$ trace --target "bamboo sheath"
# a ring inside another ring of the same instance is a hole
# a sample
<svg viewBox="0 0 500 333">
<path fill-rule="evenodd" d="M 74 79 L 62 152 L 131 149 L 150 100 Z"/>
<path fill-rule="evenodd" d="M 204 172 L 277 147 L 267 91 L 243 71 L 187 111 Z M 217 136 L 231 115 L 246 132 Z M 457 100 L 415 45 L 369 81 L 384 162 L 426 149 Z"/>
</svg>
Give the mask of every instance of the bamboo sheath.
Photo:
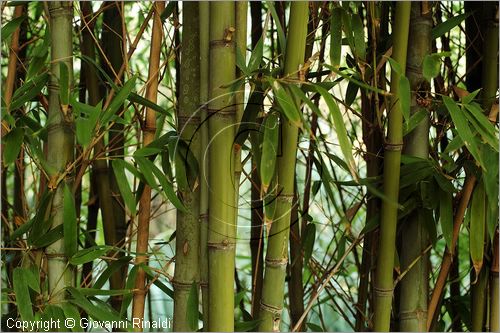
<svg viewBox="0 0 500 333">
<path fill-rule="evenodd" d="M 152 36 L 149 61 L 148 82 L 146 89 L 146 99 L 154 103 L 157 101 L 158 87 L 159 83 L 158 78 L 162 37 L 162 25 L 160 15 L 163 11 L 165 4 L 161 0 L 153 3 L 154 8 Z M 149 228 L 151 204 L 151 186 L 145 185 L 139 204 L 139 211 L 137 233 L 137 243 L 136 248 L 137 256 L 135 261 L 136 265 L 147 264 L 148 258 L 147 254 L 148 248 Z M 132 317 L 141 319 L 144 318 L 145 297 L 147 292 L 145 288 L 146 272 L 140 267 L 137 272 L 132 310 Z M 143 146 L 147 145 L 154 140 L 156 129 L 156 112 L 152 109 L 146 108 L 145 120 L 143 130 Z"/>
</svg>

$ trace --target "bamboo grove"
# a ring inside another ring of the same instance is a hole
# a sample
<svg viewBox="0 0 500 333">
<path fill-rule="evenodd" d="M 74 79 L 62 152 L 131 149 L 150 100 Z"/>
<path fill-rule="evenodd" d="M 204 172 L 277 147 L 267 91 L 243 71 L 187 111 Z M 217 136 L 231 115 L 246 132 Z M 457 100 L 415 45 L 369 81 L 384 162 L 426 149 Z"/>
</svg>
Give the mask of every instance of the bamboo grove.
<svg viewBox="0 0 500 333">
<path fill-rule="evenodd" d="M 1 155 L 2 331 L 499 331 L 498 88 L 498 2 L 254 1 L 155 1 L 4 1 L 0 4 L 2 24 Z"/>
</svg>

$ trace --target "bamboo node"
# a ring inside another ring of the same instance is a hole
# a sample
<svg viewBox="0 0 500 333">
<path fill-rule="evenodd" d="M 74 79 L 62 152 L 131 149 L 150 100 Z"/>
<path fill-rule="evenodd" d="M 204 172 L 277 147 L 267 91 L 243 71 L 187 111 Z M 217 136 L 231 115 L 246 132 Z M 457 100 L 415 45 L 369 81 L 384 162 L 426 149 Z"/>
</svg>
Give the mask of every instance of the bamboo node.
<svg viewBox="0 0 500 333">
<path fill-rule="evenodd" d="M 373 289 L 376 295 L 382 297 L 386 296 L 387 297 L 392 297 L 393 293 L 393 288 L 387 289 L 375 287 L 373 287 Z"/>
<path fill-rule="evenodd" d="M 279 316 L 281 315 L 282 307 L 278 307 L 273 305 L 271 305 L 264 303 L 261 300 L 260 304 L 260 308 L 265 311 L 273 314 L 273 316 Z"/>
<path fill-rule="evenodd" d="M 222 250 L 235 249 L 235 243 L 230 241 L 226 239 L 225 239 L 221 242 L 207 242 L 207 246 L 209 249 Z"/>
<path fill-rule="evenodd" d="M 403 143 L 390 143 L 386 142 L 384 145 L 384 149 L 387 151 L 402 151 Z"/>
<path fill-rule="evenodd" d="M 232 116 L 236 115 L 236 108 L 232 107 L 226 107 L 222 109 L 217 109 L 207 108 L 207 112 L 209 116 L 212 115 L 216 115 L 222 117 L 234 117 Z"/>
<path fill-rule="evenodd" d="M 179 115 L 177 116 L 178 124 L 179 128 L 184 129 L 185 126 L 190 125 L 198 126 L 200 123 L 200 118 L 199 116 L 187 115 Z"/>
<path fill-rule="evenodd" d="M 197 281 L 181 281 L 173 279 L 171 282 L 174 288 L 174 290 L 179 291 L 186 291 L 190 290 L 193 283 Z"/>
<path fill-rule="evenodd" d="M 277 199 L 275 200 L 282 202 L 293 203 L 294 195 L 295 194 L 281 194 L 275 198 Z"/>
<path fill-rule="evenodd" d="M 282 258 L 276 259 L 271 259 L 267 258 L 265 259 L 266 267 L 285 267 L 288 263 L 288 258 L 286 257 Z"/>
</svg>

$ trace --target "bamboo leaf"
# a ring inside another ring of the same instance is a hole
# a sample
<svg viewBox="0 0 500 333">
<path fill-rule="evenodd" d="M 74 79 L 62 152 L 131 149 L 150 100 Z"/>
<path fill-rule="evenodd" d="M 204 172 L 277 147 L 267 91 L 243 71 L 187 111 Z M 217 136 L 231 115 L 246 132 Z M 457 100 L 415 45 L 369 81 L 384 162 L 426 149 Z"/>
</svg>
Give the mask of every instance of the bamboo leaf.
<svg viewBox="0 0 500 333">
<path fill-rule="evenodd" d="M 306 326 L 310 329 L 311 329 L 312 332 L 324 332 L 323 328 L 320 326 L 316 324 L 309 322 L 305 324 L 307 325 Z"/>
<path fill-rule="evenodd" d="M 131 256 L 123 256 L 109 264 L 107 268 L 101 273 L 99 277 L 93 285 L 92 287 L 95 289 L 101 289 L 109 278 L 117 271 L 125 265 L 129 265 L 127 264 L 134 258 Z M 124 288 L 127 289 L 132 289 L 130 288 Z"/>
<path fill-rule="evenodd" d="M 440 190 L 439 207 L 441 228 L 447 245 L 450 249 L 452 245 L 453 231 L 453 213 L 452 194 Z"/>
<path fill-rule="evenodd" d="M 430 82 L 431 80 L 439 75 L 441 66 L 441 61 L 439 57 L 437 57 L 433 54 L 427 54 L 424 58 L 422 65 L 422 69 L 423 75 L 426 80 Z"/>
<path fill-rule="evenodd" d="M 408 79 L 406 76 L 402 75 L 400 78 L 399 85 L 399 98 L 400 100 L 402 113 L 406 123 L 407 122 L 408 122 L 410 118 L 410 107 L 411 95 L 410 84 Z"/>
<path fill-rule="evenodd" d="M 262 35 L 253 50 L 250 56 L 250 58 L 247 67 L 248 71 L 251 73 L 257 70 L 262 62 L 264 43 Z"/>
<path fill-rule="evenodd" d="M 33 315 L 32 304 L 29 292 L 28 285 L 26 277 L 26 269 L 18 267 L 16 267 L 13 272 L 13 285 L 14 291 L 16 298 L 17 307 L 22 320 L 27 321 L 33 321 Z"/>
<path fill-rule="evenodd" d="M 262 320 L 253 320 L 249 321 L 236 321 L 234 325 L 235 332 L 250 332 L 255 331 L 258 327 L 258 326 L 261 321 Z M 239 303 L 234 303 L 237 304 Z"/>
<path fill-rule="evenodd" d="M 465 13 L 454 16 L 434 27 L 431 32 L 432 39 L 436 39 L 440 37 L 451 30 L 452 29 L 461 24 L 462 21 L 472 14 L 472 12 L 468 12 L 470 13 Z"/>
<path fill-rule="evenodd" d="M 118 110 L 123 104 L 125 100 L 129 97 L 132 91 L 135 87 L 135 83 L 137 76 L 133 76 L 120 88 L 115 96 L 110 103 L 108 107 L 103 114 L 101 121 L 101 124 L 104 125 L 115 115 Z"/>
<path fill-rule="evenodd" d="M 76 211 L 73 194 L 67 183 L 64 187 L 63 207 L 63 211 L 64 221 L 63 225 L 64 235 L 64 240 L 65 256 L 71 257 L 77 250 L 77 218 Z"/>
<path fill-rule="evenodd" d="M 364 32 L 364 27 L 360 16 L 358 15 L 353 15 L 351 20 L 352 26 L 353 34 L 355 49 L 355 53 L 358 58 L 362 60 L 364 60 L 366 56 L 366 48 Z"/>
<path fill-rule="evenodd" d="M 455 125 L 456 130 L 462 139 L 465 145 L 469 150 L 473 156 L 479 163 L 484 169 L 486 169 L 481 156 L 475 140 L 466 118 L 464 115 L 464 111 L 458 107 L 456 103 L 448 96 L 443 96 L 443 101 Z"/>
<path fill-rule="evenodd" d="M 68 302 L 64 302 L 59 304 L 59 305 L 62 309 L 66 318 L 72 318 L 74 321 L 75 325 L 71 330 L 71 331 L 76 332 L 82 332 L 85 330 L 81 327 L 80 322 L 81 318 L 78 310 L 75 306 Z"/>
<path fill-rule="evenodd" d="M 357 180 L 359 178 L 357 174 L 355 162 L 352 153 L 352 146 L 349 139 L 347 129 L 346 129 L 343 117 L 338 106 L 329 92 L 319 86 L 316 86 L 316 89 L 321 95 L 324 99 L 330 111 L 330 116 L 332 117 L 333 123 L 341 149 L 347 164 L 348 164 L 351 175 Z"/>
<path fill-rule="evenodd" d="M 263 130 L 264 134 L 263 138 L 260 168 L 261 185 L 264 193 L 266 193 L 269 186 L 273 178 L 275 171 L 276 161 L 278 153 L 278 146 L 280 123 L 279 114 L 276 112 L 271 112 L 266 118 L 263 125 Z"/>
<path fill-rule="evenodd" d="M 116 178 L 118 187 L 122 196 L 127 207 L 130 211 L 132 215 L 136 215 L 136 201 L 134 196 L 130 188 L 124 169 L 126 162 L 120 159 L 112 160 L 112 166 L 115 177 Z"/>
<path fill-rule="evenodd" d="M 169 1 L 168 4 L 163 11 L 160 16 L 162 22 L 165 22 L 166 19 L 169 18 L 172 13 L 173 13 L 176 6 L 178 2 L 176 1 Z"/>
<path fill-rule="evenodd" d="M 3 148 L 3 158 L 6 165 L 12 164 L 17 158 L 19 154 L 20 150 L 22 146 L 24 135 L 24 129 L 21 127 L 15 127 L 6 134 L 4 138 L 2 138 Z"/>
<path fill-rule="evenodd" d="M 470 254 L 476 275 L 476 280 L 483 264 L 485 232 L 485 191 L 483 182 L 479 182 L 476 187 L 472 196 L 470 212 L 470 225 L 469 229 L 470 249 Z"/>
<path fill-rule="evenodd" d="M 275 24 L 278 36 L 278 38 L 281 50 L 281 54 L 285 54 L 286 50 L 285 51 L 286 45 L 286 38 L 283 27 L 282 28 L 281 22 L 276 11 L 275 7 L 273 2 L 267 2 L 268 7 L 270 11 Z"/>
<path fill-rule="evenodd" d="M 341 14 L 342 8 L 334 8 L 331 13 L 330 30 L 331 35 L 330 44 L 330 57 L 331 65 L 337 69 L 340 64 L 342 43 L 342 18 Z"/>
<path fill-rule="evenodd" d="M 428 113 L 426 109 L 422 109 L 418 111 L 411 115 L 407 122 L 406 123 L 405 121 L 403 134 L 404 136 L 412 132 L 420 123 L 422 121 L 427 117 L 428 117 Z"/>
<path fill-rule="evenodd" d="M 16 18 L 14 18 L 4 25 L 1 29 L 1 33 L 0 33 L 2 40 L 3 41 L 4 41 L 10 37 L 19 27 L 24 20 L 27 19 L 27 15 L 23 15 Z"/>
<path fill-rule="evenodd" d="M 125 289 L 133 289 L 135 286 L 135 282 L 137 274 L 137 272 L 140 266 L 133 266 L 129 273 L 128 272 L 127 281 L 125 287 Z M 120 316 L 123 317 L 127 314 L 127 310 L 132 300 L 133 296 L 133 294 L 124 294 L 122 302 L 120 312 Z"/>
<path fill-rule="evenodd" d="M 133 293 L 133 289 L 117 289 L 109 290 L 97 288 L 76 288 L 82 295 L 87 296 L 111 296 L 124 295 L 128 294 Z"/>
<path fill-rule="evenodd" d="M 287 118 L 290 122 L 298 126 L 300 125 L 300 114 L 299 110 L 292 97 L 289 95 L 285 89 L 277 80 L 273 80 L 272 85 L 273 91 L 276 101 Z"/>
<path fill-rule="evenodd" d="M 345 103 L 350 107 L 356 98 L 359 90 L 359 86 L 352 82 L 349 82 L 347 86 L 346 92 Z"/>
<path fill-rule="evenodd" d="M 42 248 L 54 243 L 55 242 L 62 238 L 64 234 L 64 230 L 63 225 L 59 225 L 44 234 L 43 234 L 37 238 L 32 242 L 32 246 L 36 248 Z"/>
<path fill-rule="evenodd" d="M 17 89 L 12 98 L 12 102 L 9 106 L 9 110 L 15 110 L 23 106 L 26 102 L 30 101 L 41 92 L 41 90 L 45 87 L 49 76 L 46 72 L 45 74 L 40 75 L 33 79 L 25 83 L 21 88 Z"/>
<path fill-rule="evenodd" d="M 192 331 L 197 331 L 198 327 L 198 321 L 199 315 L 198 308 L 199 304 L 198 295 L 198 285 L 194 281 L 190 289 L 189 294 L 187 301 L 187 306 L 186 319 L 189 326 Z"/>
<path fill-rule="evenodd" d="M 132 92 L 131 92 L 126 99 L 127 99 L 131 102 L 139 104 L 151 109 L 161 114 L 167 115 L 167 116 L 171 117 L 171 114 L 166 111 L 168 110 L 166 110 L 157 104 L 143 97 L 136 93 Z"/>
<path fill-rule="evenodd" d="M 80 265 L 94 260 L 99 258 L 108 252 L 111 248 L 110 246 L 95 246 L 93 247 L 81 250 L 77 252 L 70 258 L 69 257 L 69 262 L 74 265 Z"/>
<path fill-rule="evenodd" d="M 495 127 L 489 120 L 483 112 L 477 103 L 472 103 L 470 104 L 464 104 L 466 112 L 463 112 L 469 121 L 484 140 L 486 142 L 498 153 L 498 134 Z"/>
<path fill-rule="evenodd" d="M 313 223 L 308 223 L 305 229 L 304 233 L 304 237 L 302 242 L 302 246 L 304 250 L 304 263 L 307 263 L 311 257 L 314 246 L 316 234 L 316 225 Z"/>
</svg>

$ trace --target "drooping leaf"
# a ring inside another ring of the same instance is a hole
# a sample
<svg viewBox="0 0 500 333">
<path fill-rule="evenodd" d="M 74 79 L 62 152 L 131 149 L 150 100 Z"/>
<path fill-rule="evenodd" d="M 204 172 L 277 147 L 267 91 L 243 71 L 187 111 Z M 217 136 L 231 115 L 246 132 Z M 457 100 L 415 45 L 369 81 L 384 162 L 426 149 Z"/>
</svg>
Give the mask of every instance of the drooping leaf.
<svg viewBox="0 0 500 333">
<path fill-rule="evenodd" d="M 441 227 L 443 234 L 445 240 L 448 247 L 451 248 L 451 244 L 453 236 L 453 211 L 452 198 L 452 194 L 440 190 L 439 206 L 440 218 Z"/>
<path fill-rule="evenodd" d="M 121 268 L 129 263 L 133 258 L 132 256 L 122 256 L 124 257 L 120 257 L 116 260 L 109 264 L 107 268 L 99 275 L 99 277 L 93 285 L 92 288 L 97 289 L 101 289 L 109 278 L 116 272 Z M 129 288 L 124 288 L 127 289 L 131 289 Z"/>
<path fill-rule="evenodd" d="M 75 326 L 71 328 L 71 331 L 76 332 L 83 332 L 84 330 L 80 323 L 81 318 L 78 310 L 75 306 L 68 302 L 63 302 L 58 305 L 62 308 L 62 309 L 66 318 L 72 318 L 74 321 Z M 65 327 L 68 328 L 70 327 Z"/>
<path fill-rule="evenodd" d="M 135 83 L 137 76 L 133 76 L 123 85 L 116 94 L 103 114 L 101 120 L 101 124 L 104 125 L 115 115 L 118 110 L 123 104 L 127 98 L 129 98 L 132 91 L 135 87 Z"/>
<path fill-rule="evenodd" d="M 21 127 L 15 127 L 6 134 L 4 138 L 2 138 L 3 148 L 3 153 L 4 162 L 7 166 L 12 163 L 16 160 L 22 146 L 24 135 L 24 129 Z"/>
<path fill-rule="evenodd" d="M 196 282 L 193 282 L 189 292 L 187 303 L 186 322 L 187 320 L 188 325 L 192 331 L 197 331 L 198 327 L 198 323 L 199 313 L 198 309 L 199 305 L 198 294 L 198 286 Z"/>
<path fill-rule="evenodd" d="M 251 73 L 257 70 L 259 67 L 261 63 L 263 55 L 264 43 L 262 35 L 261 37 L 252 51 L 247 67 L 248 71 Z"/>
<path fill-rule="evenodd" d="M 499 144 L 498 136 L 498 132 L 496 129 L 483 112 L 477 103 L 472 103 L 470 104 L 464 104 L 465 110 L 464 114 L 469 121 L 474 127 L 479 134 L 490 146 L 492 148 L 498 153 L 498 142 Z"/>
<path fill-rule="evenodd" d="M 33 321 L 33 313 L 31 297 L 30 297 L 26 275 L 26 269 L 18 267 L 16 267 L 13 272 L 13 285 L 14 291 L 16 298 L 17 308 L 21 317 L 25 321 Z"/>
<path fill-rule="evenodd" d="M 130 211 L 132 215 L 136 215 L 136 203 L 135 198 L 130 187 L 124 170 L 126 162 L 120 159 L 112 160 L 112 166 L 115 177 L 117 181 L 118 187 L 122 196 L 124 200 L 125 204 Z"/>
<path fill-rule="evenodd" d="M 441 66 L 441 61 L 439 57 L 437 57 L 433 54 L 427 54 L 424 58 L 422 65 L 422 69 L 423 75 L 426 80 L 430 82 L 431 80 L 439 75 Z"/>
<path fill-rule="evenodd" d="M 407 135 L 407 134 L 412 132 L 424 119 L 428 117 L 428 111 L 424 109 L 421 109 L 410 116 L 409 121 L 405 122 L 404 126 L 403 135 Z"/>
<path fill-rule="evenodd" d="M 41 235 L 32 241 L 32 246 L 36 248 L 43 248 L 51 244 L 52 244 L 62 238 L 64 234 L 64 230 L 63 225 L 59 225 L 45 233 Z"/>
<path fill-rule="evenodd" d="M 300 121 L 301 119 L 299 110 L 294 100 L 281 84 L 277 80 L 273 80 L 272 86 L 274 95 L 277 102 L 284 114 L 290 122 L 296 125 L 300 125 Z"/>
<path fill-rule="evenodd" d="M 314 246 L 316 234 L 316 225 L 313 223 L 308 223 L 304 232 L 303 242 L 302 245 L 304 252 L 304 263 L 307 263 L 311 257 Z"/>
<path fill-rule="evenodd" d="M 266 118 L 263 125 L 263 135 L 262 150 L 260 168 L 260 174 L 263 191 L 266 192 L 273 178 L 275 171 L 276 162 L 278 154 L 279 133 L 280 127 L 280 123 L 279 114 L 276 112 L 271 112 Z"/>
<path fill-rule="evenodd" d="M 67 65 L 63 61 L 59 61 L 59 95 L 61 104 L 65 106 L 69 104 L 70 86 L 69 77 L 69 73 Z"/>
<path fill-rule="evenodd" d="M 359 90 L 359 86 L 352 82 L 349 82 L 347 86 L 346 93 L 345 103 L 350 107 L 356 98 Z"/>
<path fill-rule="evenodd" d="M 10 37 L 21 24 L 27 18 L 26 14 L 18 17 L 14 18 L 8 22 L 3 26 L 2 25 L 0 36 L 1 34 L 2 41 L 4 41 Z"/>
<path fill-rule="evenodd" d="M 323 87 L 315 86 L 316 89 L 321 95 L 324 99 L 330 111 L 330 115 L 332 118 L 341 150 L 348 165 L 350 170 L 351 174 L 357 181 L 358 177 L 356 169 L 356 165 L 352 153 L 352 147 L 344 121 L 343 117 L 338 106 L 329 92 L 322 88 Z"/>
<path fill-rule="evenodd" d="M 77 218 L 75 204 L 73 194 L 67 183 L 64 187 L 63 208 L 63 213 L 64 221 L 63 226 L 64 234 L 64 240 L 65 256 L 71 257 L 77 250 L 77 232 Z"/>
<path fill-rule="evenodd" d="M 485 191 L 483 182 L 478 182 L 472 196 L 470 210 L 470 221 L 469 232 L 470 250 L 470 254 L 475 272 L 477 277 L 482 267 L 483 263 L 484 252 L 485 230 Z"/>
<path fill-rule="evenodd" d="M 18 89 L 17 89 L 13 95 L 11 103 L 8 110 L 15 110 L 23 106 L 26 102 L 30 101 L 39 94 L 41 90 L 45 87 L 49 77 L 50 76 L 46 73 L 38 76 L 28 81 L 24 84 Z"/>
<path fill-rule="evenodd" d="M 253 320 L 249 321 L 235 321 L 234 328 L 236 333 L 237 332 L 251 332 L 256 330 L 261 320 Z"/>
<path fill-rule="evenodd" d="M 330 44 L 330 59 L 332 66 L 337 67 L 337 69 L 340 64 L 341 53 L 342 43 L 342 18 L 341 14 L 342 8 L 334 8 L 331 14 L 330 31 L 331 35 Z"/>
<path fill-rule="evenodd" d="M 355 49 L 355 53 L 358 58 L 362 60 L 364 60 L 366 56 L 366 46 L 364 32 L 364 27 L 360 16 L 358 15 L 352 15 L 352 25 L 354 40 Z"/>
<path fill-rule="evenodd" d="M 473 156 L 479 163 L 485 170 L 486 168 L 484 164 L 474 137 L 464 114 L 464 110 L 459 108 L 455 102 L 451 98 L 447 96 L 443 96 L 443 101 L 454 123 L 456 129 L 458 133 L 462 139 L 465 145 L 469 150 Z"/>
</svg>

